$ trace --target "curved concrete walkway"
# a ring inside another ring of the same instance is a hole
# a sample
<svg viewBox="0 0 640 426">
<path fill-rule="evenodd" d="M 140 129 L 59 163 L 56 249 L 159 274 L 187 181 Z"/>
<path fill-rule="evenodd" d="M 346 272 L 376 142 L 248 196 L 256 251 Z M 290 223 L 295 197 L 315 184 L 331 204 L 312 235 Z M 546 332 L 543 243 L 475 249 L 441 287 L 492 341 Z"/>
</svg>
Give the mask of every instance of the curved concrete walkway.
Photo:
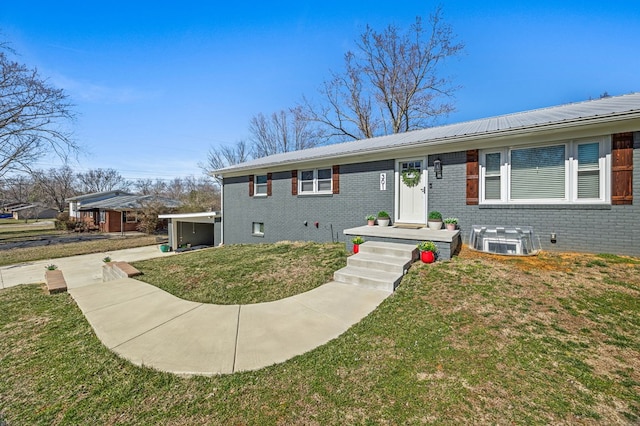
<svg viewBox="0 0 640 426">
<path fill-rule="evenodd" d="M 164 371 L 180 374 L 212 375 L 259 369 L 291 358 L 309 351 L 337 337 L 372 311 L 392 293 L 385 291 L 335 282 L 331 282 L 308 292 L 277 301 L 250 305 L 213 305 L 182 300 L 154 286 L 132 279 L 125 279 L 103 283 L 96 280 L 105 254 L 54 260 L 63 271 L 70 293 L 105 346 L 137 365 L 145 365 Z M 130 261 L 165 255 L 154 245 L 153 250 L 123 251 L 108 253 L 115 260 Z M 15 274 L 20 269 L 20 265 L 0 269 L 3 279 L 9 269 Z M 44 262 L 39 268 L 39 280 L 26 282 L 40 282 L 44 274 Z"/>
</svg>

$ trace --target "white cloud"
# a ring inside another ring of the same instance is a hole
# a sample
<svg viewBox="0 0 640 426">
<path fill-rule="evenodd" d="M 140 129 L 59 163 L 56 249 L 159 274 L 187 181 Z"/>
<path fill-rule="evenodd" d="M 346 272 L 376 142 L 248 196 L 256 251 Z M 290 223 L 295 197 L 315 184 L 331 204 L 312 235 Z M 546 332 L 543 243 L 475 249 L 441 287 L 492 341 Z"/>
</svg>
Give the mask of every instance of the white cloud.
<svg viewBox="0 0 640 426">
<path fill-rule="evenodd" d="M 94 103 L 119 104 L 128 104 L 151 99 L 157 99 L 162 95 L 162 91 L 146 91 L 128 87 L 113 87 L 97 84 L 90 82 L 76 80 L 62 75 L 56 75 L 51 79 L 55 86 L 63 89 L 69 93 L 73 98 L 79 101 Z"/>
</svg>

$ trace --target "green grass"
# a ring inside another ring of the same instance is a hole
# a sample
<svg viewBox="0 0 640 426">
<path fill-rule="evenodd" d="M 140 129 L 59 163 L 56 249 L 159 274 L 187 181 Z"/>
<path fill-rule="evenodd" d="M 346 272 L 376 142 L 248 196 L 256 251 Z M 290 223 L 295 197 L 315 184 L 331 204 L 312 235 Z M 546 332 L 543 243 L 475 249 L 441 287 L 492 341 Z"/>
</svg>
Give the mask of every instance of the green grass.
<svg viewBox="0 0 640 426">
<path fill-rule="evenodd" d="M 639 424 L 640 420 L 640 276 L 636 260 L 607 262 L 607 268 L 586 266 L 598 257 L 549 254 L 523 260 L 489 256 L 474 256 L 464 251 L 455 261 L 413 266 L 395 293 L 381 304 L 379 308 L 335 340 L 308 353 L 263 370 L 216 377 L 179 377 L 131 365 L 102 346 L 68 294 L 46 296 L 38 286 L 22 286 L 0 291 L 0 416 L 10 424 L 237 424 L 241 425 L 342 424 Z M 244 262 L 243 250 L 255 254 L 253 246 L 237 247 L 237 262 Z M 280 253 L 283 260 L 292 254 Z"/>
<path fill-rule="evenodd" d="M 334 271 L 346 266 L 346 254 L 344 244 L 329 244 L 284 242 L 276 244 L 236 245 L 190 252 L 168 258 L 160 258 L 132 263 L 134 267 L 144 273 L 138 279 L 159 287 L 183 299 L 205 303 L 228 304 L 245 304 L 277 300 L 310 290 L 329 281 Z"/>
</svg>

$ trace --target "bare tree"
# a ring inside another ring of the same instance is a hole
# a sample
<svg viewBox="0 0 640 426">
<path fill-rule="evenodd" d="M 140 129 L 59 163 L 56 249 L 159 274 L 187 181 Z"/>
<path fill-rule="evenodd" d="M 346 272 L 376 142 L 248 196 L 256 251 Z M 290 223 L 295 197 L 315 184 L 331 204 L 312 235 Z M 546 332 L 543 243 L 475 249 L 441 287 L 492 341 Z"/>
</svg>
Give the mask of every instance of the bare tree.
<svg viewBox="0 0 640 426">
<path fill-rule="evenodd" d="M 64 91 L 53 87 L 40 77 L 36 69 L 30 69 L 26 66 L 11 60 L 6 54 L 11 51 L 5 45 L 0 43 L 0 178 L 9 172 L 29 171 L 36 160 L 47 154 L 52 153 L 64 159 L 78 151 L 79 147 L 71 138 L 69 131 L 65 129 L 65 124 L 73 118 L 72 107 Z"/>
<path fill-rule="evenodd" d="M 183 194 L 187 193 L 186 184 L 182 178 L 178 177 L 173 179 L 166 184 L 165 195 L 170 198 L 175 199 L 179 199 Z"/>
<path fill-rule="evenodd" d="M 121 190 L 126 190 L 130 187 L 130 182 L 123 178 L 117 170 L 113 169 L 91 169 L 84 173 L 78 173 L 77 176 L 80 186 L 81 192 L 86 193 L 102 192 L 120 189 Z"/>
<path fill-rule="evenodd" d="M 179 199 L 182 203 L 181 212 L 186 213 L 190 212 L 211 211 L 220 209 L 220 192 L 219 188 L 212 179 L 205 177 L 197 178 L 190 176 L 183 179 L 183 187 L 184 191 Z"/>
<path fill-rule="evenodd" d="M 4 196 L 8 202 L 28 204 L 27 203 L 35 202 L 38 196 L 38 191 L 34 180 L 31 176 L 21 175 L 15 175 L 10 178 L 4 179 Z"/>
<path fill-rule="evenodd" d="M 200 168 L 202 168 L 205 173 L 215 178 L 212 172 L 226 167 L 244 162 L 250 159 L 251 157 L 249 150 L 245 141 L 239 141 L 231 146 L 227 145 L 216 148 L 212 147 L 209 150 L 206 164 L 200 164 Z"/>
<path fill-rule="evenodd" d="M 151 179 L 137 179 L 133 184 L 133 186 L 137 192 L 143 195 L 161 195 L 167 193 L 167 184 L 159 178 L 154 181 Z"/>
<path fill-rule="evenodd" d="M 298 107 L 286 111 L 284 110 L 272 113 L 268 118 L 261 113 L 253 117 L 250 122 L 249 130 L 251 134 L 252 150 L 253 157 L 258 158 L 274 154 L 310 148 L 321 144 L 324 140 L 322 132 L 309 121 L 304 118 L 302 108 Z"/>
<path fill-rule="evenodd" d="M 77 184 L 76 177 L 73 171 L 69 166 L 65 165 L 57 169 L 52 168 L 47 171 L 39 170 L 32 173 L 35 183 L 40 190 L 44 201 L 51 205 L 55 206 L 59 212 L 64 211 L 66 204 L 66 199 L 77 194 Z"/>
<path fill-rule="evenodd" d="M 181 213 L 185 213 L 220 210 L 220 188 L 211 177 L 198 177 L 189 176 L 182 178 L 175 178 L 166 183 L 159 179 L 154 182 L 150 179 L 140 179 L 134 183 L 135 188 L 143 195 L 155 195 L 150 200 L 144 203 L 141 219 L 140 231 L 150 232 L 158 225 L 157 213 L 168 213 L 166 209 L 162 210 L 162 204 L 157 202 L 159 197 L 164 197 L 180 201 L 181 206 L 177 209 Z"/>
<path fill-rule="evenodd" d="M 171 212 L 173 210 L 164 206 L 164 205 L 160 200 L 152 198 L 148 200 L 141 202 L 141 208 L 137 215 L 138 221 L 137 230 L 147 234 L 151 234 L 159 230 L 162 224 L 162 220 L 159 219 L 159 215 Z"/>
<path fill-rule="evenodd" d="M 350 51 L 345 54 L 345 73 L 332 73 L 332 78 L 324 82 L 320 90 L 323 101 L 319 106 L 304 98 L 302 106 L 307 119 L 324 125 L 330 137 L 341 140 L 367 138 L 387 134 L 403 132 L 429 126 L 438 118 L 454 110 L 450 99 L 457 87 L 453 86 L 449 78 L 440 75 L 440 67 L 445 60 L 460 53 L 464 47 L 462 43 L 455 42 L 451 27 L 442 21 L 442 12 L 439 7 L 429 18 L 428 25 L 424 25 L 419 16 L 406 32 L 391 24 L 381 33 L 368 26 L 357 43 L 355 52 Z"/>
</svg>

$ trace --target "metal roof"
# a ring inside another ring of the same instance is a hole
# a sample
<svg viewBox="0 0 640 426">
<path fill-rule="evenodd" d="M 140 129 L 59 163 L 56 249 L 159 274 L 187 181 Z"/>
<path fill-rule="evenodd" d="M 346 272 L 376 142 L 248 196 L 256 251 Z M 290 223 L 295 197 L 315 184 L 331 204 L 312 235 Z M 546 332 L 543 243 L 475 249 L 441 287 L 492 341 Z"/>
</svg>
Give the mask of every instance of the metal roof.
<svg viewBox="0 0 640 426">
<path fill-rule="evenodd" d="M 45 206 L 41 204 L 36 203 L 34 204 L 22 205 L 22 206 L 10 209 L 11 212 L 18 212 L 24 210 L 37 208 L 55 210 L 54 208 L 48 207 Z"/>
<path fill-rule="evenodd" d="M 90 199 L 99 198 L 103 199 L 109 197 L 121 195 L 133 195 L 123 190 L 112 190 L 110 191 L 99 192 L 80 195 L 68 198 L 64 201 L 80 201 Z"/>
<path fill-rule="evenodd" d="M 163 197 L 159 197 L 152 195 L 121 195 L 89 203 L 82 204 L 79 210 L 103 209 L 104 210 L 131 210 L 142 209 L 145 203 L 150 203 L 154 202 L 161 203 L 164 207 L 173 208 L 180 207 L 181 203 L 179 201 Z"/>
<path fill-rule="evenodd" d="M 640 92 L 625 95 L 562 105 L 464 122 L 372 138 L 341 143 L 267 156 L 214 171 L 214 174 L 224 175 L 230 173 L 307 161 L 369 153 L 384 149 L 405 148 L 415 146 L 427 146 L 439 143 L 445 143 L 519 131 L 534 131 L 551 126 L 575 126 L 598 120 L 624 119 L 629 116 L 640 117 Z"/>
</svg>

